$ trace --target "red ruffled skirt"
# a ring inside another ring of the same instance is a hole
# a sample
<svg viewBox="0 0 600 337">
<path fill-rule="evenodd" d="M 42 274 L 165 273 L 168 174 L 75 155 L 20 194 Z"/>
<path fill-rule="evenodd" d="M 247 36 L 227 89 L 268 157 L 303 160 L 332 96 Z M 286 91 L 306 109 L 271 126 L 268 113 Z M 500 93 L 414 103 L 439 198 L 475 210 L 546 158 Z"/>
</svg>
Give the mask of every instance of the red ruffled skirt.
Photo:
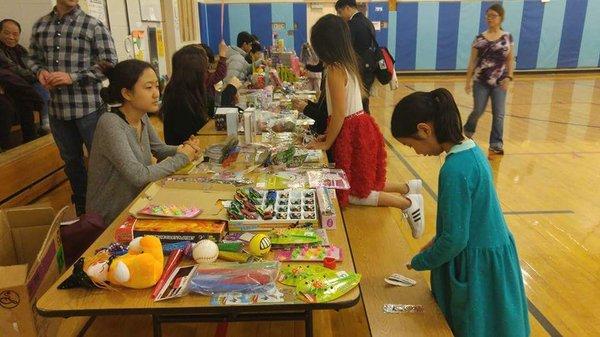
<svg viewBox="0 0 600 337">
<path fill-rule="evenodd" d="M 336 168 L 343 169 L 347 176 L 351 187 L 350 190 L 337 190 L 337 196 L 341 207 L 348 205 L 349 195 L 359 198 L 366 198 L 373 191 L 383 191 L 386 179 L 386 153 L 383 136 L 377 124 L 372 116 L 363 112 L 360 112 L 346 117 L 341 130 L 337 137 L 332 149 Z"/>
</svg>

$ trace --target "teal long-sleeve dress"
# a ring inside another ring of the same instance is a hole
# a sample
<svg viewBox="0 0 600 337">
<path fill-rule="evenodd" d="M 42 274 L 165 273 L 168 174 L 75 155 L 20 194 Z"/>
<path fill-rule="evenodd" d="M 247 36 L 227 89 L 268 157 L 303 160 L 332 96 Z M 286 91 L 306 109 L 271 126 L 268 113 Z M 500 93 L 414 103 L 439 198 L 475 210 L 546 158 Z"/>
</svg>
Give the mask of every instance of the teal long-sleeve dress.
<svg viewBox="0 0 600 337">
<path fill-rule="evenodd" d="M 452 147 L 440 172 L 436 235 L 432 246 L 414 257 L 410 264 L 416 270 L 431 270 L 431 284 L 434 297 L 450 326 L 455 336 L 484 337 L 514 337 L 529 336 L 530 330 L 528 319 L 527 302 L 517 253 L 513 237 L 506 225 L 494 186 L 491 170 L 486 157 L 471 139 Z"/>
</svg>

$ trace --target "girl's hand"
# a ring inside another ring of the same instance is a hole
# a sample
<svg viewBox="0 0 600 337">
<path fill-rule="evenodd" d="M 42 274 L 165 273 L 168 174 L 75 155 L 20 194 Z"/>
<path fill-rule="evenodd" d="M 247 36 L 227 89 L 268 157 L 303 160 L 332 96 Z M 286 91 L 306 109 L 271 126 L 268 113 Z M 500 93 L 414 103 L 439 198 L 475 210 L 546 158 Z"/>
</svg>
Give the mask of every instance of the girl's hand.
<svg viewBox="0 0 600 337">
<path fill-rule="evenodd" d="M 294 98 L 292 100 L 292 108 L 299 111 L 299 112 L 303 112 L 307 105 L 307 101 L 305 100 Z"/>
<path fill-rule="evenodd" d="M 223 58 L 227 58 L 228 47 L 224 40 L 222 40 L 219 45 L 219 57 Z"/>
<path fill-rule="evenodd" d="M 434 239 L 431 239 L 429 242 L 420 249 L 420 253 L 421 253 L 426 250 L 430 248 L 433 244 L 434 243 Z"/>
<path fill-rule="evenodd" d="M 308 149 L 319 150 L 328 150 L 329 148 L 324 141 L 323 137 L 322 140 L 320 140 L 318 139 L 313 141 L 306 145 L 307 150 Z"/>
<path fill-rule="evenodd" d="M 233 77 L 229 82 L 229 84 L 233 85 L 235 88 L 239 90 L 242 86 L 242 82 L 236 77 Z"/>
<path fill-rule="evenodd" d="M 465 91 L 467 94 L 471 94 L 472 90 L 472 85 L 471 81 L 467 81 L 465 84 Z"/>
</svg>

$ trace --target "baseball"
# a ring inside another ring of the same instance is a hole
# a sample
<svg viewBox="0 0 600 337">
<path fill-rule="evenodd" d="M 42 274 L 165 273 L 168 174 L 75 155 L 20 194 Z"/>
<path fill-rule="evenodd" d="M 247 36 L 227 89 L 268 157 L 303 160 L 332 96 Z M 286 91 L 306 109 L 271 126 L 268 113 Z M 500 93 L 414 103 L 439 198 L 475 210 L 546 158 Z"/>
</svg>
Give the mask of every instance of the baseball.
<svg viewBox="0 0 600 337">
<path fill-rule="evenodd" d="M 217 244 L 210 240 L 200 240 L 194 247 L 193 252 L 193 257 L 196 262 L 200 264 L 203 263 L 211 263 L 215 261 L 218 257 L 219 251 Z"/>
</svg>

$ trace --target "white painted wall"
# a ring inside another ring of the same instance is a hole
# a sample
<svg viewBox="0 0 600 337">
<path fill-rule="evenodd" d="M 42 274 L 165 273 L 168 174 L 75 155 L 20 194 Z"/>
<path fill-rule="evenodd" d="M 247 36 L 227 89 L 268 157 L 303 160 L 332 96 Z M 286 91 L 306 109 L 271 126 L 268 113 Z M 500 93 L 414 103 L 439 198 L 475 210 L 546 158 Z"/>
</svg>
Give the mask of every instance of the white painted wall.
<svg viewBox="0 0 600 337">
<path fill-rule="evenodd" d="M 31 30 L 34 23 L 42 16 L 48 14 L 51 10 L 53 5 L 52 5 L 51 0 L 0 0 L 0 19 L 11 18 L 20 23 L 22 30 L 20 41 L 20 44 L 27 48 L 29 47 L 29 42 L 31 34 Z"/>
<path fill-rule="evenodd" d="M 125 0 L 106 0 L 107 3 L 111 34 L 115 43 L 115 46 L 119 60 L 123 60 L 131 58 L 127 53 L 125 49 L 125 45 L 124 41 L 129 34 L 129 30 L 127 20 L 125 4 Z"/>
<path fill-rule="evenodd" d="M 318 20 L 318 19 L 327 14 L 336 14 L 334 3 L 320 3 L 316 6 L 308 5 L 307 10 L 307 25 L 308 29 L 307 36 L 307 41 L 310 41 L 310 29 Z"/>
<path fill-rule="evenodd" d="M 141 13 L 140 12 L 140 5 L 139 0 L 127 0 L 127 11 L 129 15 L 129 28 L 132 30 L 142 30 L 146 32 L 142 41 L 144 52 L 144 57 L 146 61 L 150 61 L 150 49 L 148 46 L 148 27 L 153 27 L 162 29 L 163 25 L 162 22 L 143 22 Z M 159 58 L 158 65 L 160 73 L 164 75 L 167 73 L 167 64 L 165 58 Z M 119 38 L 124 47 L 124 41 L 127 35 L 124 36 L 120 34 L 113 34 L 113 38 L 116 42 Z M 167 57 L 171 57 L 168 54 Z M 120 0 L 113 0 L 118 1 Z"/>
</svg>

